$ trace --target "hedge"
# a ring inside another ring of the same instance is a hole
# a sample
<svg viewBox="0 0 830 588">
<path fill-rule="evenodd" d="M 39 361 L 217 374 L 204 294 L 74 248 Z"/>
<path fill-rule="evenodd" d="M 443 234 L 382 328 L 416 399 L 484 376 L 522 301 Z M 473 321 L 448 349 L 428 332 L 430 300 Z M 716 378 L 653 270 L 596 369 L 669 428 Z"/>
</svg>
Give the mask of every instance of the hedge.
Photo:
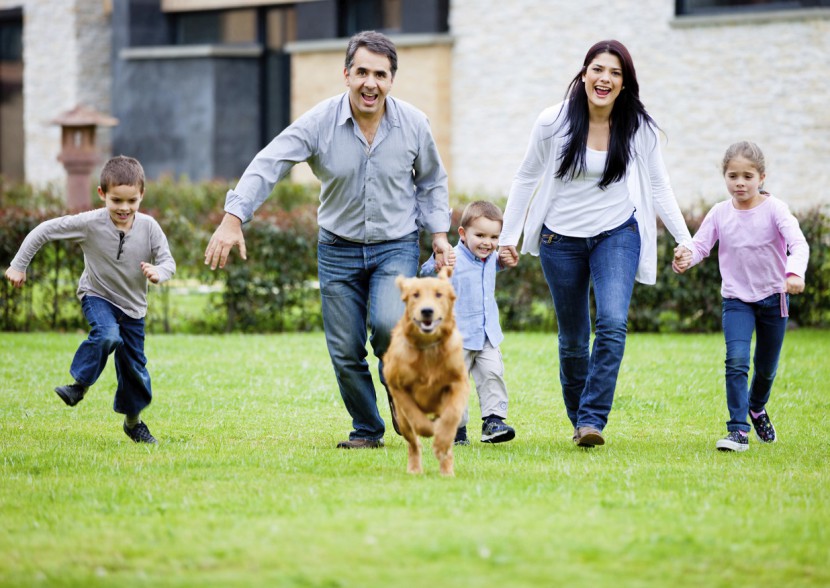
<svg viewBox="0 0 830 588">
<path fill-rule="evenodd" d="M 179 269 L 174 279 L 162 286 L 151 286 L 147 329 L 151 332 L 186 332 L 193 333 L 305 331 L 322 329 L 317 278 L 316 241 L 316 210 L 318 194 L 316 188 L 282 181 L 245 230 L 248 260 L 232 259 L 224 270 L 212 272 L 204 264 L 204 248 L 220 219 L 228 184 L 220 182 L 196 183 L 166 179 L 148 184 L 141 210 L 155 217 L 166 232 Z M 710 258 L 680 277 L 669 268 L 675 242 L 660 226 L 658 242 L 659 267 L 656 286 L 635 285 L 630 312 L 631 331 L 672 332 L 707 332 L 720 330 L 720 283 L 716 249 Z M 0 331 L 22 331 L 87 329 L 74 290 L 84 263 L 78 247 L 65 242 L 56 242 L 42 249 L 32 262 L 24 289 L 14 289 L 5 279 L 0 290 Z M 549 331 L 556 329 L 555 313 L 537 257 L 523 256 L 518 267 L 499 273 L 496 293 L 503 327 L 508 330 Z M 796 214 L 811 248 L 805 294 L 791 298 L 791 324 L 821 328 L 830 325 L 830 218 L 818 208 Z M 57 189 L 34 190 L 27 185 L 5 185 L 0 177 L 0 264 L 5 270 L 26 234 L 42 221 L 66 213 Z M 454 243 L 461 210 L 474 196 L 457 194 L 452 196 L 454 211 L 450 238 Z M 699 226 L 705 213 L 685 213 L 686 222 L 693 234 Z M 422 261 L 431 253 L 429 237 L 422 239 Z"/>
</svg>

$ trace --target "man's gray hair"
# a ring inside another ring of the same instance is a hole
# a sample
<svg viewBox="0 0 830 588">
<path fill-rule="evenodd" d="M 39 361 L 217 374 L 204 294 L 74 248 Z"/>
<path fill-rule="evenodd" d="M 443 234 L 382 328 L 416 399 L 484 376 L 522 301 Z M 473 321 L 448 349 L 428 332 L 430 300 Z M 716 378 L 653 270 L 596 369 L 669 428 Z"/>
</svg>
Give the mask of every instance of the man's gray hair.
<svg viewBox="0 0 830 588">
<path fill-rule="evenodd" d="M 397 53 L 394 43 L 387 37 L 381 33 L 374 31 L 363 31 L 352 36 L 349 42 L 346 54 L 345 63 L 346 70 L 350 70 L 354 60 L 354 55 L 359 48 L 364 47 L 372 52 L 386 56 L 389 60 L 390 64 L 391 75 L 394 79 L 397 69 Z"/>
</svg>

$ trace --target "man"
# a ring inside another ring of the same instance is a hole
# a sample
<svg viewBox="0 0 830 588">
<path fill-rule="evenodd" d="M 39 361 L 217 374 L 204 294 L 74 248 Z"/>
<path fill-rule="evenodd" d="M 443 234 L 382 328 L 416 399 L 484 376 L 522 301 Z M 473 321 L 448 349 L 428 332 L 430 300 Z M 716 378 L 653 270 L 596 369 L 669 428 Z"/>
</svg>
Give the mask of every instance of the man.
<svg viewBox="0 0 830 588">
<path fill-rule="evenodd" d="M 352 419 L 353 431 L 337 448 L 382 448 L 385 425 L 377 409 L 376 394 L 366 358 L 367 319 L 372 331 L 370 339 L 375 356 L 381 359 L 388 346 L 391 330 L 405 309 L 394 281 L 398 275 L 415 276 L 419 262 L 418 224 L 433 234 L 435 257 L 453 265 L 455 254 L 447 239 L 449 216 L 447 177 L 425 115 L 411 105 L 388 96 L 398 66 L 395 45 L 384 35 L 372 31 L 359 33 L 349 40 L 344 71 L 347 92 L 319 103 L 272 140 L 251 162 L 234 190 L 229 190 L 225 205 L 226 214 L 208 244 L 204 260 L 212 269 L 224 267 L 231 249 L 238 244 L 241 258 L 247 259 L 241 227 L 270 194 L 275 183 L 287 175 L 293 165 L 305 160 L 321 182 L 319 214 L 318 261 L 325 337 L 343 401 Z"/>
</svg>

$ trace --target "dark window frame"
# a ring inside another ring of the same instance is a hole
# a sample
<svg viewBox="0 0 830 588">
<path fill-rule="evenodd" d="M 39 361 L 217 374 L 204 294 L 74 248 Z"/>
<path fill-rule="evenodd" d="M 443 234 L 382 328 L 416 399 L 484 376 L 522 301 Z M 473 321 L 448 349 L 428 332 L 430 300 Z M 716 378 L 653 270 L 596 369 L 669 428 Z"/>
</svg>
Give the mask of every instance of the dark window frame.
<svg viewBox="0 0 830 588">
<path fill-rule="evenodd" d="M 767 12 L 787 10 L 786 11 L 830 7 L 830 0 L 758 0 L 751 2 L 736 0 L 715 0 L 708 2 L 697 0 L 675 0 L 675 13 L 677 17 L 690 16 L 737 14 L 754 14 Z"/>
</svg>

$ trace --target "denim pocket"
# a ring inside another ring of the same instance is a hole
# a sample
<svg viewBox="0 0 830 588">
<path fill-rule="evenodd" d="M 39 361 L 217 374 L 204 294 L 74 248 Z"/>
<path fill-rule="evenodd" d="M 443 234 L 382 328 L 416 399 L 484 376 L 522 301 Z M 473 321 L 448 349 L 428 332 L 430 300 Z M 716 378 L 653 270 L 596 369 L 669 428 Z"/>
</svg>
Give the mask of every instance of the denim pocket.
<svg viewBox="0 0 830 588">
<path fill-rule="evenodd" d="M 543 245 L 549 245 L 557 243 L 562 240 L 563 236 L 552 232 L 547 233 L 542 231 L 540 238 L 540 243 Z"/>
</svg>

